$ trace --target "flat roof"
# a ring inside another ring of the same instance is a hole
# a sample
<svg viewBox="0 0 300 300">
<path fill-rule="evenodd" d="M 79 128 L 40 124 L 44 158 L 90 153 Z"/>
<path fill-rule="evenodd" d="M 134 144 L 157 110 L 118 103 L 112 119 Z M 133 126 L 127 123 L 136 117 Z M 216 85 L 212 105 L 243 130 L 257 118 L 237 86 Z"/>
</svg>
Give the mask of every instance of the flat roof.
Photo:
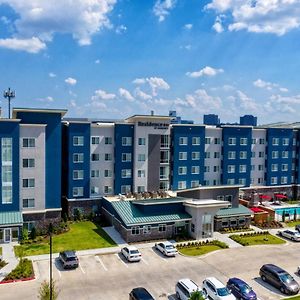
<svg viewBox="0 0 300 300">
<path fill-rule="evenodd" d="M 236 184 L 238 185 L 224 185 L 208 186 L 201 186 L 194 188 L 184 189 L 176 190 L 177 193 L 184 192 L 192 191 L 203 190 L 216 189 L 233 188 L 240 188 L 244 187 L 244 185 L 240 185 Z"/>
<path fill-rule="evenodd" d="M 171 120 L 175 118 L 173 117 L 172 117 L 164 115 L 135 115 L 131 116 L 125 119 L 127 121 L 132 121 L 136 119 L 143 118 L 158 119 L 162 119 Z"/>
<path fill-rule="evenodd" d="M 27 112 L 44 113 L 56 113 L 61 114 L 61 118 L 62 117 L 67 113 L 67 110 L 65 109 L 52 109 L 34 108 L 13 108 L 12 112 L 13 118 L 16 118 L 16 114 L 19 112 Z"/>
<path fill-rule="evenodd" d="M 188 200 L 184 202 L 185 207 L 186 206 L 201 207 L 214 207 L 225 208 L 229 206 L 230 204 L 230 202 L 221 200 L 207 199 L 202 199 L 200 200 Z"/>
<path fill-rule="evenodd" d="M 229 208 L 221 209 L 217 212 L 215 216 L 218 217 L 228 217 L 233 216 L 250 215 L 254 213 L 251 210 L 244 206 L 240 204 L 238 205 L 240 206 L 233 208 Z"/>
<path fill-rule="evenodd" d="M 148 205 L 163 204 L 180 203 L 184 202 L 189 199 L 182 197 L 170 197 L 168 198 L 155 198 L 139 200 L 132 200 L 131 201 L 133 204 L 142 205 Z M 126 201 L 130 201 L 130 200 L 124 200 Z"/>
</svg>

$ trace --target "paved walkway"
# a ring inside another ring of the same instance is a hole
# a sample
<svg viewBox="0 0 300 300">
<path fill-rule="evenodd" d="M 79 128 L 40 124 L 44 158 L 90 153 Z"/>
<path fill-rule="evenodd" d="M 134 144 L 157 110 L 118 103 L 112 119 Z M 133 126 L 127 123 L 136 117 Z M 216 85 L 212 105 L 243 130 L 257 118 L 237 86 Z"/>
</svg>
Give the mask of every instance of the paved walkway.
<svg viewBox="0 0 300 300">
<path fill-rule="evenodd" d="M 5 277 L 8 274 L 16 267 L 18 263 L 18 259 L 15 256 L 13 247 L 19 243 L 12 242 L 10 243 L 1 244 L 2 250 L 2 259 L 8 263 L 7 265 L 0 270 L 0 281 L 2 281 Z"/>
<path fill-rule="evenodd" d="M 112 226 L 110 227 L 103 227 L 102 229 L 112 238 L 114 242 L 120 246 L 123 246 L 128 245 L 125 241 L 121 236 L 119 232 L 115 229 L 116 228 Z"/>
</svg>

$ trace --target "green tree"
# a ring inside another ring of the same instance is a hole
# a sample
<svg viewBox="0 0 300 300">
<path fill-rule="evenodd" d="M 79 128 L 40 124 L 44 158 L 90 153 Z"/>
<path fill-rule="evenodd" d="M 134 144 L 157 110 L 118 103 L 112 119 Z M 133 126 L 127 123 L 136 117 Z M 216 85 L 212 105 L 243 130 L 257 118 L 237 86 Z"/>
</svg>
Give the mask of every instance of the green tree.
<svg viewBox="0 0 300 300">
<path fill-rule="evenodd" d="M 33 240 L 35 240 L 37 235 L 36 229 L 37 228 L 33 227 L 30 233 L 30 238 Z"/>
<path fill-rule="evenodd" d="M 205 300 L 205 298 L 202 293 L 201 291 L 196 291 L 192 292 L 190 297 L 189 300 Z"/>
<path fill-rule="evenodd" d="M 55 282 L 56 281 L 52 281 L 52 299 L 50 299 L 50 282 L 49 282 L 45 280 L 45 281 L 42 282 L 39 291 L 39 298 L 37 299 L 44 300 L 54 300 L 58 299 L 58 296 L 59 292 L 56 287 Z"/>
</svg>

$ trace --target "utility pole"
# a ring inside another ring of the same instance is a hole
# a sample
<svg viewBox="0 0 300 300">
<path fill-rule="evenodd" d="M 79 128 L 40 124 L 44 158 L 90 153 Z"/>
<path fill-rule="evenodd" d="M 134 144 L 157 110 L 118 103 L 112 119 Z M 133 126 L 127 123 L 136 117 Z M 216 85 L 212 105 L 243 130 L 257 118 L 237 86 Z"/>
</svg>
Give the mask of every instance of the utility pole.
<svg viewBox="0 0 300 300">
<path fill-rule="evenodd" d="M 50 247 L 50 300 L 54 299 L 53 298 L 53 287 L 52 270 L 52 238 L 53 226 L 51 222 L 49 225 Z"/>
<path fill-rule="evenodd" d="M 15 91 L 14 91 L 9 88 L 7 89 L 9 90 L 4 91 L 3 96 L 8 99 L 8 117 L 10 120 L 10 103 L 11 99 L 15 98 Z"/>
</svg>

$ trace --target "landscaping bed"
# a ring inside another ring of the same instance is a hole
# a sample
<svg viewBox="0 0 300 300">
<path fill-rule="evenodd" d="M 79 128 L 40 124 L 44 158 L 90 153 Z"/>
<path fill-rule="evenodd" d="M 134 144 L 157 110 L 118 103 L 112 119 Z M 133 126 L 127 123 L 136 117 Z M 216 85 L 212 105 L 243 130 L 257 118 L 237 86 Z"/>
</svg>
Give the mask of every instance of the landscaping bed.
<svg viewBox="0 0 300 300">
<path fill-rule="evenodd" d="M 279 222 L 274 220 L 272 221 L 266 222 L 255 224 L 254 224 L 255 226 L 260 228 L 263 229 L 270 229 L 283 228 L 283 225 Z"/>
<path fill-rule="evenodd" d="M 297 296 L 290 297 L 288 298 L 284 298 L 284 300 L 300 300 L 300 296 L 299 295 Z"/>
<path fill-rule="evenodd" d="M 299 224 L 300 224 L 300 220 L 296 220 L 294 221 L 289 221 L 285 222 L 286 226 L 290 227 L 294 227 Z"/>
<path fill-rule="evenodd" d="M 34 279 L 34 272 L 33 268 L 32 261 L 25 258 L 26 259 L 21 259 L 19 263 L 16 268 L 9 273 L 4 279 L 1 283 L 7 283 L 17 281 L 22 281 Z"/>
<path fill-rule="evenodd" d="M 285 241 L 280 238 L 277 237 L 272 235 L 267 231 L 261 231 L 263 232 L 243 233 L 245 234 L 235 235 L 231 235 L 229 236 L 231 239 L 244 246 L 258 245 L 275 244 L 282 244 L 286 243 Z"/>
<path fill-rule="evenodd" d="M 116 246 L 114 242 L 106 233 L 100 226 L 90 221 L 83 221 L 81 222 L 75 222 L 70 224 L 70 228 L 68 232 L 62 233 L 57 235 L 53 235 L 52 240 L 53 249 L 53 253 L 57 253 L 66 250 L 82 250 L 89 249 L 102 248 Z M 15 246 L 15 250 L 16 256 L 28 256 L 33 255 L 48 254 L 50 250 L 49 247 L 49 236 L 45 237 L 39 237 L 32 241 L 26 242 L 19 246 Z"/>
<path fill-rule="evenodd" d="M 225 229 L 218 231 L 223 234 L 229 233 L 242 232 L 254 231 L 254 229 L 247 227 L 244 228 L 244 227 L 240 228 L 223 228 Z"/>
<path fill-rule="evenodd" d="M 184 255 L 191 256 L 197 256 L 205 254 L 214 251 L 222 249 L 228 248 L 228 245 L 224 243 L 217 240 L 210 241 L 206 240 L 208 241 L 199 241 L 177 244 L 176 247 L 179 252 Z"/>
</svg>

